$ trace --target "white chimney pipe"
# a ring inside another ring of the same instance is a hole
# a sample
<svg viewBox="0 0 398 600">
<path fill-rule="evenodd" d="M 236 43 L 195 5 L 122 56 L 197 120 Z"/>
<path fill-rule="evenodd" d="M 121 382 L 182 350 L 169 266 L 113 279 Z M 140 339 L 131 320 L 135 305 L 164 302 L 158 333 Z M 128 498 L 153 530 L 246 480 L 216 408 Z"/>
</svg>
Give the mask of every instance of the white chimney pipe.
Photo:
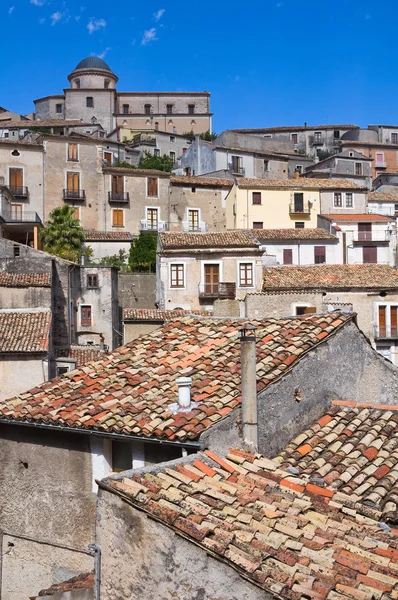
<svg viewBox="0 0 398 600">
<path fill-rule="evenodd" d="M 258 448 L 258 429 L 257 406 L 256 365 L 256 348 L 255 327 L 252 325 L 247 325 L 241 328 L 241 373 L 242 395 L 242 413 L 243 435 L 244 442 L 255 452 Z"/>
<path fill-rule="evenodd" d="M 176 383 L 178 387 L 178 405 L 182 408 L 186 408 L 190 406 L 191 402 L 191 390 L 192 378 L 188 377 L 181 377 L 176 379 Z"/>
</svg>

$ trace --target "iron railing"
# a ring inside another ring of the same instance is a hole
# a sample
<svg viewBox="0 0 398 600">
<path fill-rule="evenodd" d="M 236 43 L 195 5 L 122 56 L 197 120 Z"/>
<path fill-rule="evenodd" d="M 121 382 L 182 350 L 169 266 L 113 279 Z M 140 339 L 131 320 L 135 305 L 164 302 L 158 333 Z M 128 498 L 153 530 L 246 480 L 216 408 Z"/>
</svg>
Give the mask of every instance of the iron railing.
<svg viewBox="0 0 398 600">
<path fill-rule="evenodd" d="M 19 198 L 28 197 L 29 195 L 29 191 L 27 186 L 19 186 L 15 187 L 13 186 L 9 186 L 9 188 L 14 197 L 21 197 Z"/>
<path fill-rule="evenodd" d="M 128 203 L 129 201 L 129 193 L 127 192 L 117 192 L 111 191 L 109 192 L 108 193 L 108 198 L 109 202 Z"/>
<path fill-rule="evenodd" d="M 85 190 L 81 189 L 77 190 L 72 190 L 64 189 L 63 192 L 63 199 L 66 200 L 84 201 L 86 197 L 85 194 Z"/>
<path fill-rule="evenodd" d="M 199 299 L 236 299 L 236 282 L 220 282 L 218 283 L 199 283 Z"/>
</svg>

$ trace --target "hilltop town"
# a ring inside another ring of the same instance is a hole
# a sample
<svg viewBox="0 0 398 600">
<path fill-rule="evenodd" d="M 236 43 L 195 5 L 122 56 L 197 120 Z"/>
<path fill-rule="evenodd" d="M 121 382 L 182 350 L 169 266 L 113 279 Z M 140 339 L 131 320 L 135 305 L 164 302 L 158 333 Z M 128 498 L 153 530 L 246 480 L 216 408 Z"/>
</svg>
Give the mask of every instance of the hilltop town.
<svg viewBox="0 0 398 600">
<path fill-rule="evenodd" d="M 34 101 L 34 112 L 25 116 L 0 107 L 0 528 L 1 534 L 0 599 L 43 598 L 47 600 L 244 600 L 398 600 L 398 292 L 397 247 L 398 183 L 398 125 L 310 124 L 231 129 L 214 134 L 209 92 L 120 92 L 118 77 L 103 59 L 92 55 L 71 66 L 67 89 Z"/>
</svg>

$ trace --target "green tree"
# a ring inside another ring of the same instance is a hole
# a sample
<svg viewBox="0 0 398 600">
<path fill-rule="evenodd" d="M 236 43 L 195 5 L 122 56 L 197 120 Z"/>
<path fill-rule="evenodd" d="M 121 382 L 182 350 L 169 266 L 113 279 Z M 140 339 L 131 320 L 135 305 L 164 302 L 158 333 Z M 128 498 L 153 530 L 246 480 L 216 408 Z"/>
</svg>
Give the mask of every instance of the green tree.
<svg viewBox="0 0 398 600">
<path fill-rule="evenodd" d="M 120 271 L 126 272 L 128 269 L 128 265 L 127 261 L 128 255 L 126 251 L 121 248 L 118 253 L 114 255 L 109 255 L 102 258 L 99 263 L 102 266 L 114 266 Z"/>
<path fill-rule="evenodd" d="M 174 165 L 174 160 L 165 154 L 162 156 L 156 156 L 152 155 L 149 151 L 145 151 L 141 157 L 137 168 L 146 169 L 151 169 L 163 171 L 167 172 L 171 172 Z"/>
<path fill-rule="evenodd" d="M 205 132 L 200 134 L 199 137 L 201 139 L 207 141 L 214 141 L 218 136 L 219 135 L 214 132 L 210 132 L 210 130 L 208 130 Z"/>
<path fill-rule="evenodd" d="M 49 220 L 40 233 L 40 238 L 44 245 L 44 250 L 50 253 L 65 259 L 76 262 L 78 261 L 82 251 L 82 247 L 85 240 L 84 231 L 79 220 L 74 218 L 74 208 L 66 205 L 56 208 L 49 214 Z"/>
<path fill-rule="evenodd" d="M 117 161 L 114 166 L 116 167 L 120 167 L 133 169 L 136 168 L 135 166 L 125 161 Z"/>
<path fill-rule="evenodd" d="M 157 235 L 149 232 L 141 232 L 138 238 L 134 239 L 131 245 L 129 257 L 129 266 L 132 271 L 147 271 L 151 272 L 156 270 L 156 259 L 157 239 Z"/>
</svg>

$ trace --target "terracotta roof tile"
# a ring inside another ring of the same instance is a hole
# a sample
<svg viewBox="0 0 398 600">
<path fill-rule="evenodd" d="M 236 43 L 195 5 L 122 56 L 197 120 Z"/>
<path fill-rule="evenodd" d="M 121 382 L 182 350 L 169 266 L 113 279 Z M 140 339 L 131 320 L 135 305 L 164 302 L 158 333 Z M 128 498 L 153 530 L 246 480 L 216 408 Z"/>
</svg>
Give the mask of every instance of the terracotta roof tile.
<svg viewBox="0 0 398 600">
<path fill-rule="evenodd" d="M 227 248 L 249 247 L 254 248 L 258 247 L 258 244 L 249 231 L 243 230 L 226 230 L 228 231 L 209 233 L 192 233 L 170 232 L 163 232 L 159 234 L 160 241 L 162 250 L 184 248 L 212 248 L 216 247 Z"/>
<path fill-rule="evenodd" d="M 349 180 L 341 179 L 319 178 L 321 179 L 311 178 L 304 178 L 302 177 L 297 179 L 296 178 L 283 180 L 262 179 L 250 178 L 241 178 L 237 179 L 237 183 L 238 187 L 247 188 L 278 188 L 283 189 L 287 188 L 292 189 L 313 189 L 317 190 L 330 189 L 353 189 L 358 191 L 363 190 L 367 190 L 367 188 L 359 186 Z"/>
<path fill-rule="evenodd" d="M 82 589 L 89 589 L 94 587 L 94 573 L 85 573 L 74 577 L 66 581 L 54 584 L 49 588 L 40 591 L 38 595 L 39 597 L 48 596 L 65 592 L 69 592 L 73 590 Z"/>
<path fill-rule="evenodd" d="M 0 272 L 0 287 L 51 287 L 51 274 L 43 273 L 45 274 L 27 273 L 18 273 Z"/>
<path fill-rule="evenodd" d="M 335 289 L 362 288 L 367 289 L 398 288 L 398 272 L 388 265 L 374 264 L 354 264 L 352 265 L 329 265 L 264 267 L 263 272 L 263 293 L 270 290 L 305 289 Z"/>
<path fill-rule="evenodd" d="M 321 216 L 332 221 L 349 222 L 357 222 L 368 221 L 372 222 L 381 221 L 386 222 L 391 221 L 395 221 L 395 217 L 376 214 L 365 213 L 367 214 L 327 214 Z"/>
<path fill-rule="evenodd" d="M 51 311 L 17 310 L 15 312 L 6 310 L 7 311 L 0 311 L 0 353 L 23 353 L 46 352 L 48 348 L 49 337 L 51 321 Z"/>
<path fill-rule="evenodd" d="M 318 458 L 328 464 L 332 463 L 336 452 L 326 436 L 331 431 L 345 442 L 341 427 L 352 425 L 356 432 L 354 416 L 344 413 L 339 427 L 339 412 L 333 409 L 330 415 L 332 420 L 319 432 L 321 426 L 317 423 L 307 433 L 313 452 L 302 457 L 295 443 L 272 461 L 258 454 L 249 455 L 233 448 L 225 458 L 208 451 L 188 458 L 184 462 L 126 476 L 105 479 L 104 483 L 133 506 L 146 513 L 232 567 L 247 580 L 276 597 L 291 600 L 310 598 L 317 600 L 341 600 L 349 598 L 359 600 L 396 598 L 398 591 L 398 538 L 395 530 L 380 526 L 381 511 L 362 502 L 355 492 L 361 481 L 354 468 L 361 460 L 350 456 L 348 448 L 338 456 L 337 468 L 342 480 L 340 486 L 328 486 L 319 475 Z M 383 437 L 382 452 L 395 458 L 391 461 L 390 478 L 380 471 L 380 479 L 365 475 L 374 487 L 380 480 L 387 489 L 398 478 L 396 442 L 397 422 L 390 423 L 391 417 L 380 414 L 370 419 L 369 427 L 375 438 Z M 364 416 L 364 421 L 358 428 L 358 450 L 368 443 L 363 425 L 369 417 Z M 204 475 L 180 481 L 180 468 L 189 473 L 193 468 Z M 164 504 L 163 478 L 167 472 L 167 495 L 170 500 L 167 510 Z M 293 475 L 285 469 L 298 464 L 299 476 Z M 388 437 L 392 429 L 395 433 L 389 443 Z"/>
<path fill-rule="evenodd" d="M 389 201 L 397 203 L 398 201 L 398 190 L 396 194 L 389 192 L 380 192 L 374 191 L 376 192 L 369 192 L 368 195 L 368 201 L 373 202 L 382 202 Z"/>
<path fill-rule="evenodd" d="M 56 355 L 58 358 L 62 357 L 76 359 L 76 367 L 87 364 L 87 363 L 99 361 L 100 359 L 104 358 L 107 353 L 103 350 L 98 347 L 94 347 L 79 345 L 74 345 L 67 348 L 56 348 Z"/>
<path fill-rule="evenodd" d="M 314 125 L 282 126 L 263 128 L 236 129 L 231 131 L 246 133 L 261 133 L 285 131 L 301 131 L 312 130 L 349 129 L 359 129 L 359 126 L 351 124 L 332 124 L 328 125 Z"/>
<path fill-rule="evenodd" d="M 125 434 L 180 440 L 198 439 L 199 435 L 240 405 L 240 353 L 239 330 L 243 320 L 225 320 L 190 316 L 167 322 L 161 328 L 118 349 L 98 362 L 89 364 L 18 396 L 18 411 L 15 410 L 15 399 L 0 402 L 0 420 L 31 422 Z M 257 328 L 257 368 L 259 392 L 291 369 L 310 349 L 325 340 L 352 319 L 353 315 L 332 314 L 308 318 L 268 319 L 253 322 Z M 192 401 L 200 403 L 188 413 L 173 413 L 169 406 L 177 401 L 178 394 L 175 379 L 181 374 L 192 377 Z M 104 411 L 104 403 L 114 400 L 113 404 Z M 325 335 L 324 340 L 317 338 L 321 328 Z"/>
<path fill-rule="evenodd" d="M 326 240 L 337 241 L 337 237 L 320 228 L 306 228 L 302 229 L 290 228 L 288 229 L 257 229 L 251 230 L 252 235 L 261 242 L 264 240 L 297 240 L 295 239 L 304 240 Z"/>
<path fill-rule="evenodd" d="M 107 231 L 109 232 L 90 230 L 85 230 L 85 237 L 86 241 L 114 241 L 118 240 L 123 241 L 129 241 L 133 240 L 133 235 L 129 232 L 125 232 Z"/>
<path fill-rule="evenodd" d="M 170 182 L 177 185 L 181 184 L 191 187 L 199 186 L 197 187 L 232 187 L 234 184 L 234 180 L 232 179 L 198 176 L 171 176 Z"/>
<path fill-rule="evenodd" d="M 174 319 L 179 316 L 196 315 L 209 315 L 208 311 L 180 310 L 169 310 L 149 309 L 123 308 L 123 319 L 144 320 L 152 320 L 165 321 Z"/>
</svg>

